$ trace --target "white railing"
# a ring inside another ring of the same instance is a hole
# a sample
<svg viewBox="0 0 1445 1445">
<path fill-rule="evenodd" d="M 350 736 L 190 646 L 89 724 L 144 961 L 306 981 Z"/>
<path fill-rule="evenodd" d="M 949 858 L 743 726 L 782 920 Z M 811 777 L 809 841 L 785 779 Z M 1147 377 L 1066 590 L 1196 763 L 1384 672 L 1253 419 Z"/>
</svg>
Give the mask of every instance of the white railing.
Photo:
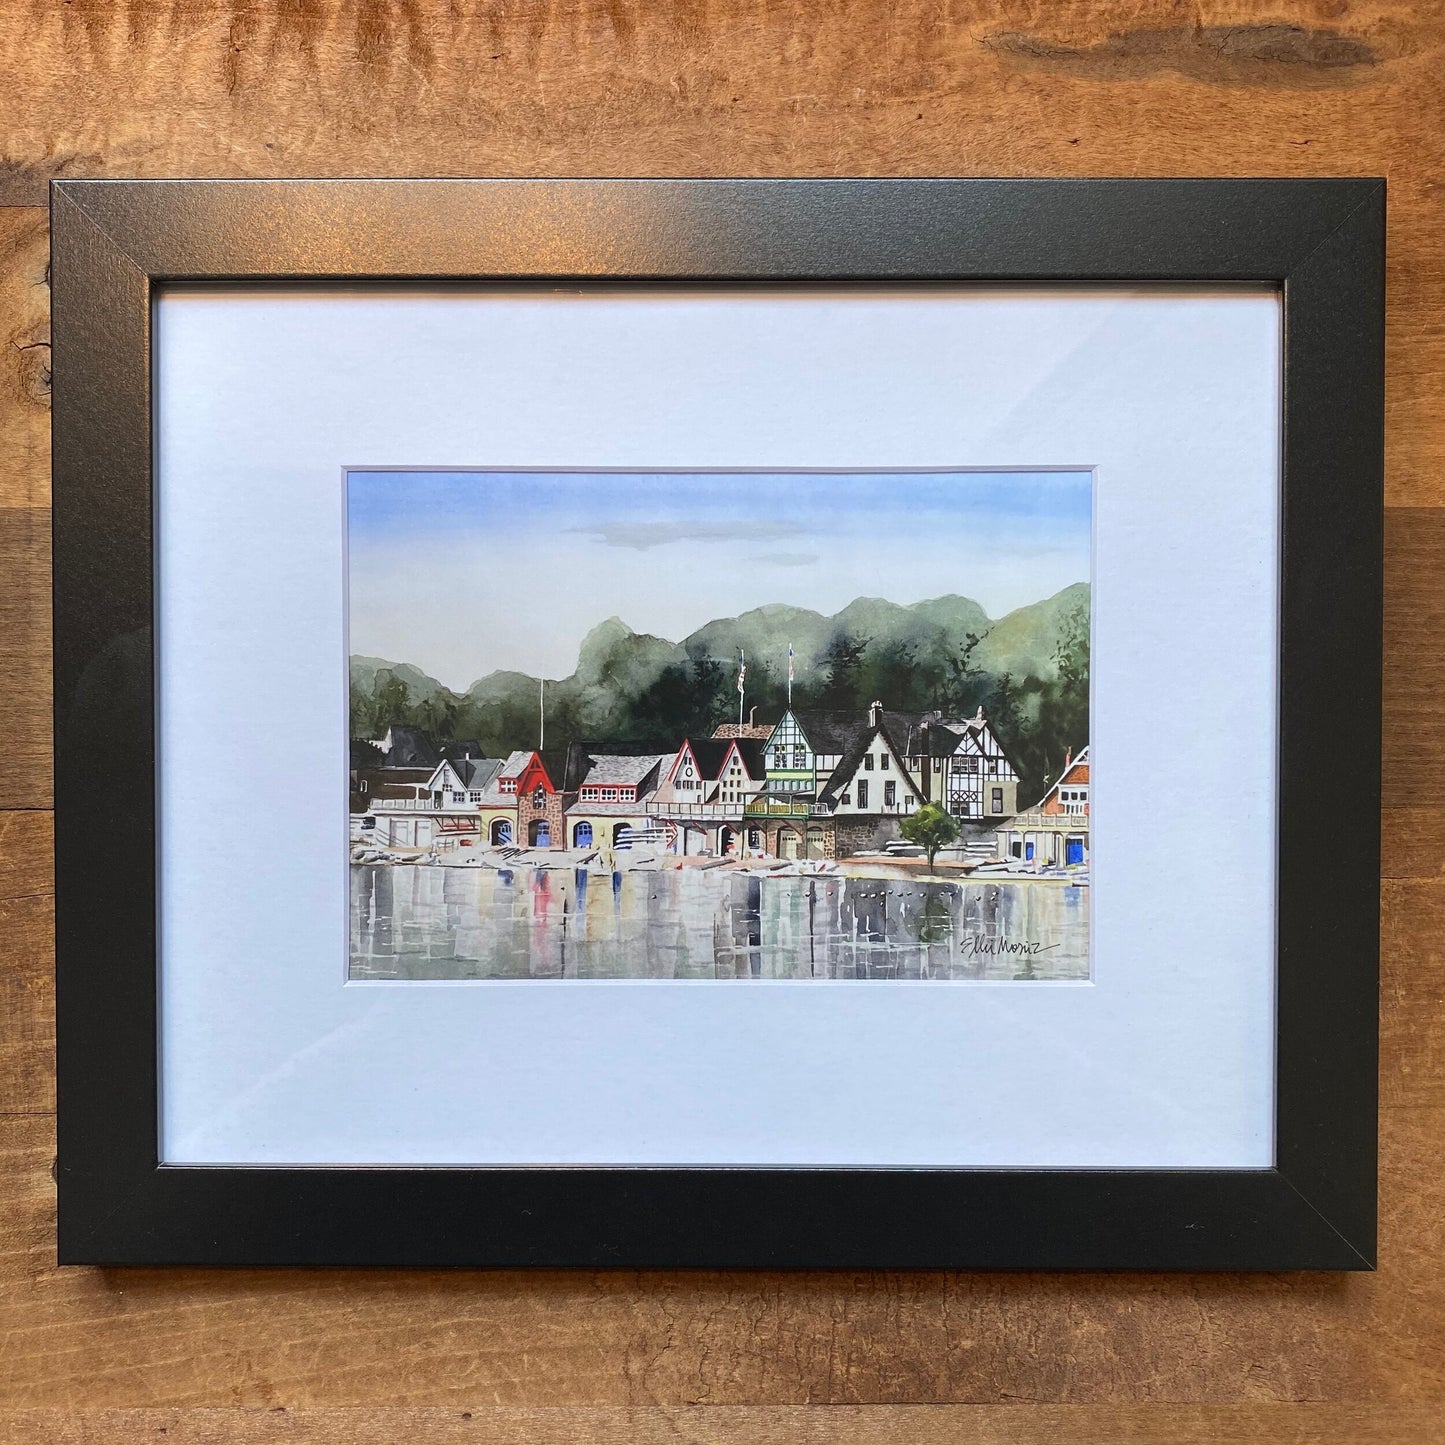
<svg viewBox="0 0 1445 1445">
<path fill-rule="evenodd" d="M 1089 826 L 1089 816 L 1087 811 L 1077 812 L 1046 813 L 1035 810 L 999 819 L 999 827 L 1011 831 L 1040 830 L 1087 831 Z"/>
</svg>

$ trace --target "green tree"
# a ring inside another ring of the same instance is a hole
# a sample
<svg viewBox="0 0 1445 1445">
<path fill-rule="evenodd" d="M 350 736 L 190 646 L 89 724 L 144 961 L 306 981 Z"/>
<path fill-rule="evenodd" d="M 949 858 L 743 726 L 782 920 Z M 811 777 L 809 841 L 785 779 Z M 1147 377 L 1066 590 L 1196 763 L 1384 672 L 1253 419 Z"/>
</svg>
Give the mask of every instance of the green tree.
<svg viewBox="0 0 1445 1445">
<path fill-rule="evenodd" d="M 953 816 L 937 805 L 929 803 L 905 818 L 901 824 L 902 835 L 910 842 L 925 849 L 929 866 L 933 866 L 937 852 L 942 848 L 951 845 L 959 835 L 959 825 Z"/>
<path fill-rule="evenodd" d="M 381 732 L 393 724 L 410 725 L 414 723 L 409 690 L 406 683 L 389 670 L 378 672 L 373 693 L 372 714 L 374 725 Z"/>
<path fill-rule="evenodd" d="M 960 717 L 971 715 L 987 694 L 988 682 L 985 673 L 973 662 L 973 655 L 981 640 L 980 633 L 968 632 L 957 652 L 946 657 L 936 705 L 944 712 L 945 716 Z"/>
<path fill-rule="evenodd" d="M 863 698 L 863 690 L 860 686 L 864 654 L 868 646 L 868 640 L 840 632 L 831 641 L 825 654 L 826 682 L 818 697 L 818 704 L 821 708 L 843 711 L 867 705 Z"/>
</svg>

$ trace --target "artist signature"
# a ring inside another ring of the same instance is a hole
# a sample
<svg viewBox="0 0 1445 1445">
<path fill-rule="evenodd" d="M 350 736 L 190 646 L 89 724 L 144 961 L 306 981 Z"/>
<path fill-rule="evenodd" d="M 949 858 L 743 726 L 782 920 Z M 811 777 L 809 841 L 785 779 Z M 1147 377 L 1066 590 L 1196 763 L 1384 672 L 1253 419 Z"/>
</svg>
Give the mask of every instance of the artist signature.
<svg viewBox="0 0 1445 1445">
<path fill-rule="evenodd" d="M 1048 944 L 1025 942 L 1011 942 L 1005 939 L 971 935 L 960 940 L 960 952 L 966 956 L 1009 957 L 1033 957 L 1061 946 L 1058 942 Z"/>
</svg>

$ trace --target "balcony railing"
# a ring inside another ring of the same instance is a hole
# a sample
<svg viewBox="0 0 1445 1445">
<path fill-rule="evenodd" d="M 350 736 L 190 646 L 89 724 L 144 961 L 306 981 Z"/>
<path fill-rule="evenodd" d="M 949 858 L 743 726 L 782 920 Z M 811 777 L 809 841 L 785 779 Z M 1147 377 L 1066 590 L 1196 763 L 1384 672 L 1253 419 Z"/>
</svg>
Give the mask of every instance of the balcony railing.
<svg viewBox="0 0 1445 1445">
<path fill-rule="evenodd" d="M 831 811 L 827 805 L 807 800 L 786 800 L 770 797 L 750 800 L 743 812 L 748 817 L 831 817 Z"/>
<path fill-rule="evenodd" d="M 741 802 L 684 803 L 678 802 L 660 802 L 648 801 L 644 807 L 648 814 L 666 818 L 725 819 L 741 815 L 743 808 Z"/>
<path fill-rule="evenodd" d="M 1088 811 L 1078 812 L 1043 813 L 1038 809 L 999 819 L 999 826 L 1012 831 L 1041 830 L 1051 830 L 1075 832 L 1087 832 L 1089 827 Z"/>
</svg>

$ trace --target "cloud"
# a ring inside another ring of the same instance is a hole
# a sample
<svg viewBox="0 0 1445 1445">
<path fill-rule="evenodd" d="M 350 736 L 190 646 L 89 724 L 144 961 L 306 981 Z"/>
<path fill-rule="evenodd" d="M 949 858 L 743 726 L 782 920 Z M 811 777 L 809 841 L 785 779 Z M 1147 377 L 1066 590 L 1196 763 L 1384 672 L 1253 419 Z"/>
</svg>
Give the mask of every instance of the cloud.
<svg viewBox="0 0 1445 1445">
<path fill-rule="evenodd" d="M 802 567 L 811 565 L 819 561 L 819 554 L 797 553 L 783 553 L 779 552 L 757 556 L 753 559 L 756 563 L 784 567 Z"/>
<path fill-rule="evenodd" d="M 571 532 L 590 536 L 608 546 L 644 551 L 656 547 L 683 541 L 745 541 L 751 543 L 761 539 L 771 539 L 801 535 L 806 530 L 798 523 L 750 519 L 746 522 L 710 523 L 672 521 L 609 523 L 570 528 Z"/>
</svg>

